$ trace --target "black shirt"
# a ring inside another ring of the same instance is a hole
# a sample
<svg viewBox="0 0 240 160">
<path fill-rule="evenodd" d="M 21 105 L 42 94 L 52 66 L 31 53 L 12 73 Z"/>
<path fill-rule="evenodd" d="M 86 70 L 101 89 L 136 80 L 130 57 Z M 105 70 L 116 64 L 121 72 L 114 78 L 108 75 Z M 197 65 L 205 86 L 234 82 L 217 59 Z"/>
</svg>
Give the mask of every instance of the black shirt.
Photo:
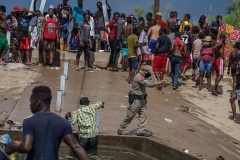
<svg viewBox="0 0 240 160">
<path fill-rule="evenodd" d="M 190 32 L 184 31 L 185 32 L 181 32 L 180 31 L 181 39 L 186 45 L 187 53 L 191 53 L 192 47 L 191 38 L 192 40 L 192 34 Z"/>
<path fill-rule="evenodd" d="M 21 32 L 25 35 L 23 36 L 28 36 L 29 26 L 29 24 L 31 20 L 33 17 L 32 15 L 27 15 L 23 16 L 22 14 L 18 14 L 16 17 L 18 24 L 18 32 Z"/>
<path fill-rule="evenodd" d="M 63 138 L 64 137 L 68 135 L 72 135 L 72 128 L 69 122 L 61 117 L 53 113 L 46 113 L 38 112 L 27 118 L 23 121 L 23 136 L 30 135 L 34 137 L 34 140 L 33 147 L 29 153 L 28 152 L 26 160 L 58 160 L 58 153 L 60 144 Z"/>
<path fill-rule="evenodd" d="M 170 49 L 171 42 L 168 36 L 164 35 L 161 35 L 163 36 L 158 37 L 157 42 L 159 44 L 159 48 L 158 49 L 162 47 L 164 47 L 164 52 L 161 53 L 168 53 L 169 51 L 169 47 Z M 158 54 L 162 54 L 160 53 L 158 53 L 157 51 L 156 55 Z"/>
</svg>

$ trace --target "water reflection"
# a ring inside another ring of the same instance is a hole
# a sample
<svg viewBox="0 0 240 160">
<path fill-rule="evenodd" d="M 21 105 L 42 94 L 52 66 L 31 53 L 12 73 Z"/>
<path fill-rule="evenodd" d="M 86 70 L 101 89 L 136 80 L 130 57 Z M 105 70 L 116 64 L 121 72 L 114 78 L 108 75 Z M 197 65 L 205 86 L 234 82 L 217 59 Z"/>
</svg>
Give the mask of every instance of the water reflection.
<svg viewBox="0 0 240 160">
<path fill-rule="evenodd" d="M 132 153 L 128 152 L 117 151 L 103 150 L 99 150 L 98 149 L 97 154 L 88 154 L 91 160 L 148 160 L 145 158 Z M 59 151 L 59 160 L 77 160 L 74 156 L 70 149 L 67 147 L 61 147 Z M 24 160 L 24 159 L 22 154 L 20 160 Z"/>
</svg>

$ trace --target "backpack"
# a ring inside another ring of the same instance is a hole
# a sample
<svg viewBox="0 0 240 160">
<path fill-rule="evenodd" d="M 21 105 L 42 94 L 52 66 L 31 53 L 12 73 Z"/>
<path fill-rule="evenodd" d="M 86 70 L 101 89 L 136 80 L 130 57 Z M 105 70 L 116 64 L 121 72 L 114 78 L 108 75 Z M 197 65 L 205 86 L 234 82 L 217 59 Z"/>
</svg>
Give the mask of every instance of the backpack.
<svg viewBox="0 0 240 160">
<path fill-rule="evenodd" d="M 174 26 L 175 26 L 177 32 L 179 32 L 180 25 L 181 25 L 183 21 L 179 19 L 176 19 L 175 22 Z"/>
</svg>

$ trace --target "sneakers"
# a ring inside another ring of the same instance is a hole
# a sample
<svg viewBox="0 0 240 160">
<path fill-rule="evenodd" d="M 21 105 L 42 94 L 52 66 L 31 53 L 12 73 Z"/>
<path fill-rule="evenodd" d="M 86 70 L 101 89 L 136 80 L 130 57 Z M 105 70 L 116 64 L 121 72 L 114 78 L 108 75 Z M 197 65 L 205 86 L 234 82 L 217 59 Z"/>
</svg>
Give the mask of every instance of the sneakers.
<svg viewBox="0 0 240 160">
<path fill-rule="evenodd" d="M 42 66 L 45 67 L 46 66 L 46 62 L 42 63 Z"/>
<path fill-rule="evenodd" d="M 50 63 L 49 65 L 50 67 L 54 67 L 56 66 L 52 63 Z"/>
<path fill-rule="evenodd" d="M 173 85 L 173 89 L 176 90 L 177 88 L 177 86 L 175 85 Z"/>
<path fill-rule="evenodd" d="M 122 131 L 118 129 L 116 135 L 122 135 Z"/>
<path fill-rule="evenodd" d="M 144 133 L 137 133 L 136 136 L 149 137 L 150 137 L 150 134 L 147 134 L 146 132 Z"/>
</svg>

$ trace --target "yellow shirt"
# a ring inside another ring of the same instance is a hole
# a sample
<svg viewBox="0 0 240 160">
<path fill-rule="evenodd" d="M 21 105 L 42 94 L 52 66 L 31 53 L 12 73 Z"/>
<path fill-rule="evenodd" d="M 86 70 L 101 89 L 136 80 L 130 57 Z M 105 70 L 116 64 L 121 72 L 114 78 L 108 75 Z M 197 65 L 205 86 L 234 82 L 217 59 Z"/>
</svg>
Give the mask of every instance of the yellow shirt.
<svg viewBox="0 0 240 160">
<path fill-rule="evenodd" d="M 183 32 L 183 28 L 181 23 L 179 30 L 179 32 Z M 184 23 L 185 26 L 189 24 L 189 23 L 190 22 L 186 21 L 181 22 Z"/>
<path fill-rule="evenodd" d="M 138 36 L 134 34 L 130 35 L 127 39 L 128 49 L 128 55 L 129 59 L 131 57 L 137 57 L 137 47 L 134 47 L 134 45 L 137 41 L 138 43 Z"/>
</svg>

